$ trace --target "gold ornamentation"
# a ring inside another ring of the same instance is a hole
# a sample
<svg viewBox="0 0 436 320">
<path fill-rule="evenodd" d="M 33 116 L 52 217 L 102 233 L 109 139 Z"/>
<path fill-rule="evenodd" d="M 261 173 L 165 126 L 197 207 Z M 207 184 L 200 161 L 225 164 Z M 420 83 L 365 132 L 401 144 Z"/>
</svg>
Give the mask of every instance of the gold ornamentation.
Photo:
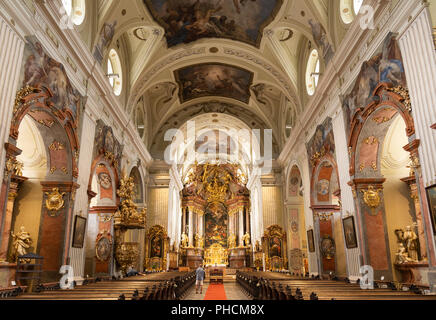
<svg viewBox="0 0 436 320">
<path fill-rule="evenodd" d="M 204 247 L 204 237 L 203 237 L 198 234 L 196 234 L 195 237 L 195 248 L 203 249 Z"/>
<path fill-rule="evenodd" d="M 65 192 L 61 193 L 59 192 L 59 188 L 54 188 L 53 187 L 52 192 L 45 192 L 47 198 L 45 202 L 46 206 L 47 209 L 52 212 L 56 212 L 58 211 L 64 207 L 64 200 L 63 198 L 65 194 Z"/>
<path fill-rule="evenodd" d="M 372 209 L 373 213 L 374 213 L 376 208 L 380 205 L 381 199 L 379 193 L 381 189 L 374 190 L 376 189 L 372 186 L 369 186 L 367 190 L 360 190 L 363 194 L 363 199 L 365 203 L 368 207 Z"/>
<path fill-rule="evenodd" d="M 402 102 L 408 111 L 411 112 L 412 110 L 411 101 L 408 89 L 403 87 L 404 86 L 399 85 L 399 86 L 393 88 L 389 88 L 388 91 L 395 93 L 402 97 L 403 101 Z"/>
<path fill-rule="evenodd" d="M 205 264 L 210 266 L 211 265 L 228 265 L 228 250 L 223 248 L 220 244 L 216 243 L 212 245 L 205 251 Z"/>
<path fill-rule="evenodd" d="M 117 244 L 116 248 L 116 252 L 115 256 L 117 261 L 120 266 L 122 271 L 126 273 L 130 267 L 134 268 L 137 262 L 138 262 L 139 254 L 139 243 L 124 242 L 122 243 Z"/>
<path fill-rule="evenodd" d="M 332 212 L 330 213 L 315 213 L 315 214 L 319 219 L 321 221 L 327 221 L 331 218 L 330 217 L 334 215 L 334 213 Z"/>
<path fill-rule="evenodd" d="M 133 177 L 128 177 L 126 174 L 123 179 L 121 179 L 120 183 L 120 187 L 117 191 L 117 195 L 122 199 L 120 209 L 116 212 L 114 216 L 115 226 L 125 227 L 132 228 L 145 228 L 146 214 L 146 207 L 139 213 L 137 209 L 137 206 L 133 200 L 135 196 L 135 186 Z"/>
<path fill-rule="evenodd" d="M 231 250 L 232 249 L 236 247 L 236 236 L 232 233 L 228 238 L 228 246 Z"/>
<path fill-rule="evenodd" d="M 32 87 L 28 86 L 27 86 L 23 88 L 22 88 L 17 92 L 15 100 L 13 112 L 15 116 L 16 112 L 17 113 L 22 103 L 23 98 L 32 93 L 36 91 L 36 89 Z"/>
<path fill-rule="evenodd" d="M 377 171 L 378 167 L 377 168 L 377 164 L 374 160 L 371 165 L 372 169 L 375 171 Z"/>
<path fill-rule="evenodd" d="M 314 165 L 315 167 L 316 162 L 320 159 L 326 155 L 326 151 L 324 145 L 319 152 L 317 152 L 311 157 L 310 161 L 313 167 Z"/>
<path fill-rule="evenodd" d="M 49 146 L 49 149 L 52 151 L 57 151 L 64 150 L 65 148 L 65 147 L 61 142 L 55 141 Z"/>
<path fill-rule="evenodd" d="M 51 167 L 50 172 L 50 174 L 54 174 L 54 172 L 58 169 L 55 167 Z"/>
<path fill-rule="evenodd" d="M 366 138 L 364 141 L 365 144 L 370 145 L 378 144 L 379 142 L 377 138 L 373 136 L 369 136 L 371 137 Z"/>
<path fill-rule="evenodd" d="M 64 174 L 68 175 L 68 171 L 67 168 L 63 167 L 62 166 L 61 170 Z"/>
<path fill-rule="evenodd" d="M 361 172 L 364 170 L 365 166 L 364 164 L 360 164 L 359 169 L 360 173 Z"/>
</svg>

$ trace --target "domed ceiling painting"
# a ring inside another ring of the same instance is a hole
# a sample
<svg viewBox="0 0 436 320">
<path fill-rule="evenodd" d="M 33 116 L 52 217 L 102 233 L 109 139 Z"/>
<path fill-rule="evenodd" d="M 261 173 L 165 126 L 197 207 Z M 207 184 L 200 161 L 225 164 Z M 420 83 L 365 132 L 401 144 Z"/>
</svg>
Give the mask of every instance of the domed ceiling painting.
<svg viewBox="0 0 436 320">
<path fill-rule="evenodd" d="M 264 27 L 274 20 L 276 15 L 282 6 L 283 0 L 143 0 L 155 20 L 165 29 L 168 47 L 172 47 L 184 43 L 190 43 L 202 38 L 224 38 L 244 42 L 259 48 Z M 226 5 L 229 1 L 233 5 Z"/>
</svg>

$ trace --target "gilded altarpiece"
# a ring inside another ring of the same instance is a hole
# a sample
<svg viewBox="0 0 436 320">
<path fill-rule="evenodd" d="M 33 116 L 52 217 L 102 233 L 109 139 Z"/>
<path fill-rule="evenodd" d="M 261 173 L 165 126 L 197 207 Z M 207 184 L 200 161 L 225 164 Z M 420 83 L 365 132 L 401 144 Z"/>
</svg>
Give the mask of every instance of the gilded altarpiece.
<svg viewBox="0 0 436 320">
<path fill-rule="evenodd" d="M 167 255 L 169 251 L 169 239 L 165 230 L 162 226 L 157 225 L 150 228 L 146 235 L 145 256 L 145 269 L 149 271 L 161 271 L 166 270 L 167 266 Z"/>
<path fill-rule="evenodd" d="M 264 234 L 262 238 L 263 251 L 265 254 L 265 264 L 266 270 L 273 271 L 277 271 L 285 269 L 288 263 L 287 258 L 287 251 L 286 234 L 281 226 L 273 225 L 268 227 Z"/>
</svg>

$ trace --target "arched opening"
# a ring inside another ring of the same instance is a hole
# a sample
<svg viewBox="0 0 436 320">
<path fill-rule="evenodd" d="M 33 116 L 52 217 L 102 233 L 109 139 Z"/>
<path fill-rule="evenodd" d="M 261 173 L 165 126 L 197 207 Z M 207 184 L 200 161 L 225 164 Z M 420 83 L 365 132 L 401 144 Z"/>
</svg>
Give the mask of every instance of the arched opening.
<svg viewBox="0 0 436 320">
<path fill-rule="evenodd" d="M 15 234 L 19 233 L 22 226 L 29 233 L 32 240 L 32 245 L 28 248 L 28 252 L 36 252 L 37 244 L 39 236 L 39 230 L 41 218 L 41 214 L 34 214 L 43 208 L 43 187 L 41 182 L 45 180 L 48 170 L 46 148 L 42 137 L 36 123 L 29 115 L 26 115 L 21 122 L 19 129 L 20 133 L 17 142 L 17 147 L 23 151 L 16 159 L 22 163 L 22 176 L 28 178 L 19 187 L 15 202 L 12 225 L 11 231 Z M 13 241 L 10 241 L 9 256 L 9 261 L 16 261 L 16 254 Z"/>
</svg>

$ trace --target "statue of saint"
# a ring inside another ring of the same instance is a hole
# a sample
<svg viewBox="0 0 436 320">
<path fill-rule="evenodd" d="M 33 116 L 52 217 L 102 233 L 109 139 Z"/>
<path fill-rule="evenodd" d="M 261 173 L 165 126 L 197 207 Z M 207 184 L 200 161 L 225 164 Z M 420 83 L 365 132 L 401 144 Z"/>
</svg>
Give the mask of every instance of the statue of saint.
<svg viewBox="0 0 436 320">
<path fill-rule="evenodd" d="M 255 246 L 255 252 L 260 252 L 261 250 L 261 249 L 260 245 L 259 240 L 257 240 Z"/>
<path fill-rule="evenodd" d="M 397 264 L 401 264 L 409 262 L 411 262 L 411 260 L 409 257 L 405 247 L 402 242 L 401 244 L 400 242 L 398 250 L 396 254 L 396 259 L 395 263 Z"/>
<path fill-rule="evenodd" d="M 251 239 L 249 234 L 248 232 L 243 236 L 243 240 L 244 246 L 249 247 L 251 243 L 250 244 L 250 239 Z"/>
<path fill-rule="evenodd" d="M 187 233 L 183 233 L 182 235 L 181 242 L 181 247 L 185 247 L 184 248 L 188 247 L 189 243 L 189 240 L 187 235 L 185 234 Z"/>
<path fill-rule="evenodd" d="M 229 249 L 235 248 L 236 246 L 236 236 L 233 234 L 231 234 L 228 239 L 228 245 Z"/>
<path fill-rule="evenodd" d="M 13 238 L 13 246 L 15 250 L 15 260 L 17 260 L 19 256 L 26 255 L 29 248 L 32 243 L 32 240 L 29 233 L 25 231 L 25 227 L 23 226 L 22 226 L 17 234 L 14 234 L 12 231 L 11 234 Z"/>
<path fill-rule="evenodd" d="M 397 254 L 399 254 L 403 246 L 405 249 L 405 253 L 408 259 L 401 263 L 408 262 L 419 262 L 418 251 L 419 246 L 418 237 L 414 231 L 412 230 L 411 226 L 406 226 L 405 231 L 402 229 L 398 229 L 394 231 L 398 239 L 399 246 L 399 250 Z"/>
<path fill-rule="evenodd" d="M 403 236 L 405 242 L 408 255 L 410 259 L 416 262 L 418 262 L 418 248 L 419 246 L 418 241 L 418 237 L 414 231 L 412 230 L 411 226 L 407 226 Z"/>
</svg>

